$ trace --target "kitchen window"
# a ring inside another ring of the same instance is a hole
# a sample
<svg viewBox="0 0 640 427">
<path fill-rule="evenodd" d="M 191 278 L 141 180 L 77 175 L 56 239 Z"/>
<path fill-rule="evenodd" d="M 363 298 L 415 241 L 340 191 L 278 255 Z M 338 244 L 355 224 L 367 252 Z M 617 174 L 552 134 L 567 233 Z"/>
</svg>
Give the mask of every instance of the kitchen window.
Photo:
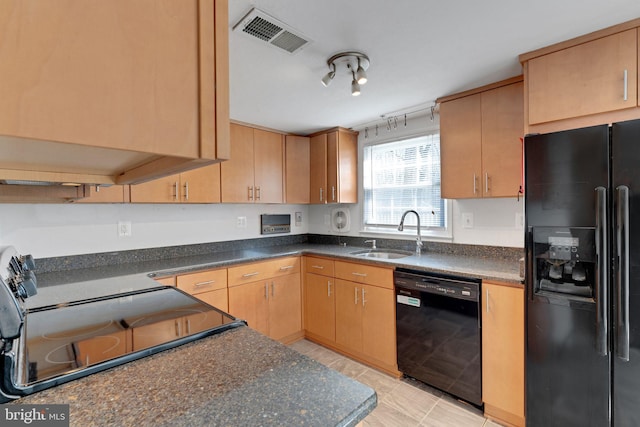
<svg viewBox="0 0 640 427">
<path fill-rule="evenodd" d="M 363 175 L 364 200 L 363 213 L 364 231 L 398 233 L 397 228 L 403 213 L 407 210 L 413 209 L 419 213 L 421 222 L 421 232 L 425 235 L 448 237 L 447 228 L 447 203 L 441 198 L 440 183 L 441 179 L 440 168 L 440 136 L 438 131 L 421 136 L 400 140 L 364 146 Z M 408 215 L 405 220 L 405 233 L 415 234 L 417 223 L 415 215 Z"/>
</svg>

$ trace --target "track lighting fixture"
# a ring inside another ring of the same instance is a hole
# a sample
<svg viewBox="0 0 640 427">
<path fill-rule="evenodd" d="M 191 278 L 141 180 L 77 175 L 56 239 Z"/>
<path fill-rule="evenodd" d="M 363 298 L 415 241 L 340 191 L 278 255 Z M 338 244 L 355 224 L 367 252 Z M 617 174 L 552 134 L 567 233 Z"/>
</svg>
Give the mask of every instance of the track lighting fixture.
<svg viewBox="0 0 640 427">
<path fill-rule="evenodd" d="M 360 85 L 367 83 L 367 77 L 366 70 L 368 69 L 370 62 L 368 56 L 362 53 L 353 51 L 349 51 L 347 52 L 341 52 L 334 55 L 327 60 L 327 64 L 330 70 L 321 80 L 323 85 L 326 87 L 331 83 L 340 67 L 346 68 L 346 71 L 351 74 L 352 79 L 351 86 L 351 92 L 354 97 L 360 95 Z"/>
</svg>

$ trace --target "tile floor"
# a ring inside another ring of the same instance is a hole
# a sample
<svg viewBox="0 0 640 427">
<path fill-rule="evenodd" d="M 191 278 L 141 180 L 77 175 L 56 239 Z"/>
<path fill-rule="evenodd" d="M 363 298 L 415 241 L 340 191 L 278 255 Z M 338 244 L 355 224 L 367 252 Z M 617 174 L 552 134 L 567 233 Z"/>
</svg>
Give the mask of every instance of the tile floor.
<svg viewBox="0 0 640 427">
<path fill-rule="evenodd" d="M 368 385 L 376 390 L 378 397 L 378 404 L 376 408 L 364 421 L 364 426 L 399 427 L 427 426 L 434 427 L 496 427 L 500 425 L 485 418 L 480 410 L 470 405 L 459 402 L 450 396 L 421 383 L 408 379 L 397 379 L 361 364 L 307 340 L 302 340 L 291 344 L 292 348 L 358 381 Z"/>
</svg>

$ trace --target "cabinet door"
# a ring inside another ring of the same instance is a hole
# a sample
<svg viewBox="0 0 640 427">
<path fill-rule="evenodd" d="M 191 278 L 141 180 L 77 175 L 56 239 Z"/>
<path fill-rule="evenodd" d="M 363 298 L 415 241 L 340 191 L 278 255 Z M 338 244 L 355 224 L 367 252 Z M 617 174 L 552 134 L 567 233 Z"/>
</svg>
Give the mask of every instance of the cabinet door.
<svg viewBox="0 0 640 427">
<path fill-rule="evenodd" d="M 483 282 L 482 321 L 482 358 L 483 400 L 485 404 L 485 411 L 502 419 L 506 418 L 505 413 L 514 416 L 514 420 L 504 419 L 514 424 L 524 425 L 524 290 L 520 288 Z"/>
<path fill-rule="evenodd" d="M 327 199 L 329 203 L 357 203 L 357 135 L 343 130 L 331 132 L 327 135 Z"/>
<path fill-rule="evenodd" d="M 286 135 L 285 140 L 285 202 L 289 204 L 308 204 L 310 200 L 310 137 L 294 136 Z"/>
<path fill-rule="evenodd" d="M 327 202 L 327 134 L 322 134 L 311 137 L 310 142 L 310 204 L 323 204 Z"/>
<path fill-rule="evenodd" d="M 253 136 L 254 132 L 253 128 L 232 123 L 230 128 L 231 132 L 231 158 L 221 163 L 221 199 L 223 203 L 252 203 L 254 199 L 254 165 Z"/>
<path fill-rule="evenodd" d="M 254 199 L 256 203 L 283 203 L 284 172 L 283 139 L 282 135 L 277 133 L 254 129 L 254 178 L 255 194 Z"/>
<path fill-rule="evenodd" d="M 372 357 L 388 365 L 395 366 L 397 362 L 396 351 L 395 304 L 395 295 L 393 290 L 372 286 L 363 286 L 362 303 L 363 352 L 368 356 Z"/>
<path fill-rule="evenodd" d="M 196 169 L 180 174 L 180 195 L 182 203 L 218 203 L 221 201 L 220 190 L 220 163 Z"/>
<path fill-rule="evenodd" d="M 508 197 L 517 195 L 522 183 L 522 143 L 520 139 L 523 135 L 524 129 L 524 118 L 523 83 L 521 82 L 486 91 L 481 94 L 482 112 L 482 168 L 483 172 L 481 185 L 483 197 Z"/>
<path fill-rule="evenodd" d="M 225 312 L 228 312 L 228 298 L 227 289 L 226 288 L 200 293 L 193 295 L 197 298 Z"/>
<path fill-rule="evenodd" d="M 529 60 L 527 65 L 529 124 L 534 124 L 630 108 L 637 106 L 637 29 L 632 29 L 568 48 Z M 626 83 L 624 76 L 626 71 Z"/>
<path fill-rule="evenodd" d="M 178 203 L 180 198 L 179 194 L 180 188 L 180 175 L 178 174 L 138 184 L 130 185 L 131 203 Z"/>
<path fill-rule="evenodd" d="M 233 287 L 228 289 L 229 306 L 229 313 L 233 316 L 247 321 L 248 326 L 268 336 L 268 323 L 269 311 L 268 302 L 269 282 L 260 282 L 255 282 Z"/>
<path fill-rule="evenodd" d="M 272 279 L 269 297 L 269 336 L 276 340 L 281 340 L 301 331 L 302 329 L 302 306 L 300 274 L 296 273 Z"/>
<path fill-rule="evenodd" d="M 481 164 L 482 152 L 481 146 L 482 140 L 481 94 L 476 94 L 441 103 L 440 109 L 441 151 L 441 194 L 443 198 L 472 198 L 481 197 L 480 185 L 482 168 Z"/>
<path fill-rule="evenodd" d="M 335 303 L 335 288 L 334 279 L 330 277 L 307 273 L 305 277 L 305 329 L 309 332 L 333 342 L 336 338 L 335 319 L 336 310 Z"/>
<path fill-rule="evenodd" d="M 363 348 L 362 321 L 362 309 L 361 298 L 363 285 L 339 279 L 336 279 L 336 343 L 347 347 L 355 351 L 361 352 Z"/>
<path fill-rule="evenodd" d="M 199 112 L 198 1 L 160 3 L 152 0 L 92 2 L 89 6 L 82 0 L 62 2 L 20 1 L 3 2 L 4 14 L 11 24 L 4 20 L 3 33 L 5 40 L 14 39 L 14 43 L 3 43 L 0 57 L 12 59 L 0 63 L 0 81 L 4 82 L 2 99 L 0 103 L 0 133 L 10 135 L 19 135 L 35 139 L 59 141 L 95 146 L 161 153 L 193 158 L 199 157 L 198 124 Z"/>
</svg>

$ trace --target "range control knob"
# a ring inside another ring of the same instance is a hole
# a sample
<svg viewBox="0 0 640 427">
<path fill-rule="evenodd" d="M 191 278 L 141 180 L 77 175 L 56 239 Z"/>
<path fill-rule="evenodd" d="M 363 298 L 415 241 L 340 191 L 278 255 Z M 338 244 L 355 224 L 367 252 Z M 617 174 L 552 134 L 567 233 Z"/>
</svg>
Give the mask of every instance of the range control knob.
<svg viewBox="0 0 640 427">
<path fill-rule="evenodd" d="M 35 262 L 33 256 L 30 254 L 28 254 L 22 257 L 22 263 L 25 269 L 28 270 L 35 270 Z"/>
<path fill-rule="evenodd" d="M 22 285 L 26 293 L 26 296 L 23 296 L 23 299 L 37 294 L 37 280 L 35 274 L 31 271 L 27 271 L 24 273 Z"/>
</svg>

